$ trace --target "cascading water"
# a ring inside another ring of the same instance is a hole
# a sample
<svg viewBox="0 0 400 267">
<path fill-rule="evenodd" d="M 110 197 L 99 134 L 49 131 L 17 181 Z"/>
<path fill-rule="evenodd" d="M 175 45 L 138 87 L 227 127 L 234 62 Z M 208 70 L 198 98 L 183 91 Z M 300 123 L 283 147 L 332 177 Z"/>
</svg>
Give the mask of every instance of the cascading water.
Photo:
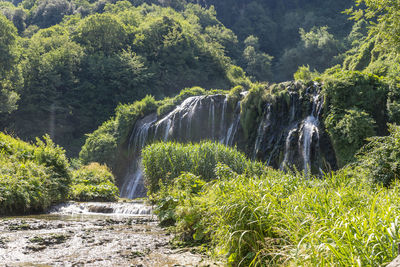
<svg viewBox="0 0 400 267">
<path fill-rule="evenodd" d="M 228 108 L 228 101 L 226 95 L 211 95 L 209 96 L 198 96 L 190 97 L 185 100 L 172 111 L 163 117 L 159 118 L 154 114 L 148 116 L 142 120 L 137 122 L 132 132 L 130 141 L 129 150 L 132 151 L 130 169 L 123 182 L 120 190 L 122 197 L 131 198 L 141 197 L 145 196 L 145 191 L 143 185 L 143 172 L 140 163 L 140 153 L 145 144 L 158 140 L 169 141 L 167 140 L 184 141 L 199 141 L 205 139 L 219 141 L 228 145 L 233 145 L 239 127 L 240 117 L 240 101 L 233 112 Z M 227 123 L 229 127 L 227 131 L 226 128 Z"/>
<path fill-rule="evenodd" d="M 144 191 L 142 180 L 143 173 L 140 164 L 141 159 L 140 156 L 141 149 L 143 148 L 146 143 L 150 126 L 156 121 L 157 117 L 153 114 L 152 114 L 137 122 L 137 126 L 135 127 L 130 139 L 130 144 L 133 143 L 132 149 L 128 150 L 133 152 L 133 160 L 129 169 L 126 177 L 124 183 L 121 188 L 121 196 L 128 198 L 134 198 L 138 193 L 138 186 L 140 191 Z"/>
<path fill-rule="evenodd" d="M 211 139 L 214 140 L 215 134 L 215 102 L 212 98 L 211 100 L 211 105 L 209 111 L 209 122 L 211 123 L 210 128 L 211 126 Z"/>
<path fill-rule="evenodd" d="M 229 128 L 226 136 L 225 145 L 232 146 L 233 144 L 236 133 L 237 132 L 240 120 L 240 102 L 239 100 L 235 109 L 235 117 L 231 124 Z"/>
<path fill-rule="evenodd" d="M 266 110 L 266 114 L 263 119 L 259 125 L 257 132 L 256 140 L 255 142 L 253 154 L 253 158 L 254 160 L 257 156 L 257 155 L 259 152 L 262 141 L 263 138 L 268 128 L 271 124 L 271 104 L 268 103 L 267 106 Z"/>
<path fill-rule="evenodd" d="M 290 111 L 290 126 L 288 127 L 284 149 L 284 157 L 282 162 L 280 165 L 280 169 L 285 169 L 293 164 L 300 170 L 302 169 L 306 175 L 309 175 L 313 161 L 311 160 L 312 156 L 312 149 L 315 153 L 319 154 L 319 142 L 320 138 L 319 133 L 319 118 L 323 103 L 321 95 L 319 93 L 319 88 L 315 86 L 312 87 L 307 89 L 307 92 L 310 97 L 312 104 L 310 113 L 306 114 L 306 117 L 296 119 L 296 111 L 295 99 L 291 98 L 292 101 Z M 309 92 L 311 90 L 314 92 Z"/>
<path fill-rule="evenodd" d="M 303 144 L 302 148 L 303 148 L 302 152 L 303 160 L 303 170 L 307 175 L 309 171 L 309 167 L 311 166 L 311 161 L 310 156 L 312 140 L 314 134 L 318 135 L 317 136 L 317 139 L 319 139 L 318 124 L 318 119 L 315 117 L 311 115 L 312 116 L 308 116 L 304 122 L 302 130 L 302 135 L 300 140 L 302 139 Z"/>
<path fill-rule="evenodd" d="M 320 95 L 316 92 L 313 98 L 313 105 L 311 114 L 304 120 L 302 130 L 302 135 L 299 140 L 300 141 L 302 140 L 303 144 L 302 148 L 303 148 L 302 152 L 303 160 L 303 169 L 306 174 L 310 173 L 308 172 L 311 165 L 311 147 L 314 135 L 317 142 L 319 142 L 319 132 L 318 128 L 320 111 L 321 111 L 323 101 L 321 99 Z"/>
<path fill-rule="evenodd" d="M 228 101 L 227 97 L 226 97 L 223 103 L 223 107 L 222 109 L 220 129 L 221 134 L 220 143 L 224 143 L 225 139 L 226 135 L 225 137 L 222 133 L 226 132 L 225 131 L 225 115 L 227 107 Z"/>
<path fill-rule="evenodd" d="M 143 183 L 143 173 L 140 164 L 140 157 L 142 146 L 158 140 L 184 142 L 197 142 L 205 139 L 212 140 L 231 146 L 235 145 L 241 150 L 246 152 L 255 159 L 275 168 L 285 169 L 294 167 L 298 170 L 315 173 L 315 170 L 335 168 L 336 161 L 332 154 L 333 150 L 329 138 L 325 133 L 320 131 L 319 118 L 322 109 L 323 99 L 319 93 L 321 88 L 317 85 L 310 86 L 305 92 L 296 83 L 286 83 L 286 95 L 279 96 L 264 104 L 264 108 L 260 114 L 261 120 L 248 139 L 244 140 L 244 133 L 240 122 L 241 116 L 241 101 L 230 103 L 227 95 L 214 95 L 189 97 L 173 110 L 164 116 L 150 115 L 137 122 L 133 130 L 129 144 L 130 158 L 130 166 L 126 176 L 122 181 L 121 192 L 122 197 L 134 198 L 145 196 L 145 189 Z M 320 141 L 323 145 L 323 149 L 320 149 Z M 242 98 L 249 93 L 243 93 Z M 326 165 L 321 166 L 322 162 Z"/>
</svg>

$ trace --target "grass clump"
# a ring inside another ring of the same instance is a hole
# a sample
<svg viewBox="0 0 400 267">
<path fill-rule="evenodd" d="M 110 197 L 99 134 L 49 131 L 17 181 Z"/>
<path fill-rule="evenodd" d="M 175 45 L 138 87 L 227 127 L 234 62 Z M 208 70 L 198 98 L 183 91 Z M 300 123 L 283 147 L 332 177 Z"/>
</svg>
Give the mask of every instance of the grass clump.
<svg viewBox="0 0 400 267">
<path fill-rule="evenodd" d="M 246 171 L 257 172 L 260 167 L 260 163 L 253 163 L 248 160 L 244 154 L 233 148 L 227 147 L 221 144 L 208 141 L 197 143 L 182 144 L 171 142 L 161 142 L 149 145 L 142 150 L 142 161 L 145 171 L 145 182 L 150 194 L 156 192 L 159 188 L 160 182 L 167 184 L 173 183 L 173 179 L 179 176 L 184 172 L 189 172 L 200 177 L 206 181 L 214 180 L 216 177 L 214 170 L 219 161 L 229 166 L 238 173 L 242 173 Z"/>
<path fill-rule="evenodd" d="M 37 139 L 36 144 L 30 144 L 14 138 L 0 132 L 0 215 L 43 211 L 52 204 L 65 200 L 69 189 L 70 181 L 69 163 L 66 157 L 63 149 L 55 145 L 48 136 L 44 136 L 44 141 Z"/>
<path fill-rule="evenodd" d="M 119 191 L 114 183 L 115 181 L 114 177 L 110 171 L 106 166 L 95 163 L 90 164 L 72 172 L 72 182 L 69 197 L 71 200 L 82 201 L 116 201 L 119 195 Z"/>
</svg>

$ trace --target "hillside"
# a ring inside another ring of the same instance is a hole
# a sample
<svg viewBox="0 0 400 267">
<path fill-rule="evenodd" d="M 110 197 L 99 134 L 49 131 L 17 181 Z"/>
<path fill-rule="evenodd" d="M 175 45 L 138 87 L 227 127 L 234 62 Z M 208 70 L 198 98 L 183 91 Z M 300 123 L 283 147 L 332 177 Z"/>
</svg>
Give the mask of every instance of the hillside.
<svg viewBox="0 0 400 267">
<path fill-rule="evenodd" d="M 299 66 L 306 65 L 319 71 L 340 62 L 344 51 L 349 47 L 348 35 L 352 24 L 341 11 L 351 6 L 347 1 L 309 1 L 305 3 L 297 1 L 249 1 L 245 3 L 234 1 L 201 1 L 194 4 L 183 1 L 79 1 L 59 0 L 25 1 L 4 1 L 0 3 L 0 10 L 10 22 L 2 18 L 2 27 L 8 36 L 3 45 L 4 52 L 1 102 L 2 106 L 1 129 L 18 134 L 22 139 L 31 140 L 48 132 L 58 144 L 66 147 L 68 155 L 77 155 L 86 133 L 91 132 L 110 116 L 119 103 L 125 104 L 138 100 L 149 94 L 159 99 L 176 94 L 185 87 L 200 86 L 206 89 L 227 89 L 237 85 L 248 86 L 248 79 L 244 77 L 244 71 L 251 81 L 280 81 L 290 79 Z"/>
</svg>

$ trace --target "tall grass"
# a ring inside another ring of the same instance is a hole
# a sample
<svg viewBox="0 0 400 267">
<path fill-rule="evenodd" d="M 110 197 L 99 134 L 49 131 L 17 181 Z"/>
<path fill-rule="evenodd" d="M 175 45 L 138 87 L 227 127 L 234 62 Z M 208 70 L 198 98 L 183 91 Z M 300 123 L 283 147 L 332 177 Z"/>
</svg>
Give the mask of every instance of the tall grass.
<svg viewBox="0 0 400 267">
<path fill-rule="evenodd" d="M 202 198 L 203 203 L 207 203 L 206 215 L 208 227 L 214 233 L 213 237 L 218 253 L 228 255 L 230 260 L 237 265 L 245 266 L 249 265 L 260 266 L 271 264 L 303 265 L 377 266 L 390 262 L 397 254 L 397 243 L 400 239 L 399 228 L 399 212 L 400 188 L 397 183 L 392 189 L 371 186 L 366 182 L 349 176 L 345 170 L 321 180 L 317 179 L 309 180 L 299 175 L 289 175 L 268 169 L 261 177 L 238 175 L 227 177 L 222 175 L 221 180 L 207 188 Z"/>
<path fill-rule="evenodd" d="M 184 241 L 193 240 L 209 241 L 211 250 L 215 256 L 224 258 L 231 266 L 268 266 L 272 265 L 295 266 L 384 266 L 397 256 L 397 244 L 400 240 L 400 182 L 395 182 L 390 189 L 371 183 L 362 170 L 344 169 L 319 179 L 307 178 L 301 173 L 290 174 L 268 168 L 264 168 L 261 174 L 239 169 L 240 174 L 226 165 L 217 163 L 213 180 L 206 183 L 205 179 L 202 175 L 185 173 L 172 180 L 177 173 L 168 171 L 159 175 L 168 174 L 173 182 L 161 186 L 161 190 L 152 197 L 157 203 L 160 219 L 175 222 L 175 230 Z M 172 170 L 168 165 L 176 161 L 181 163 L 182 158 L 176 155 L 173 146 L 182 146 L 170 143 L 165 144 L 169 152 L 166 163 L 160 166 Z M 188 149 L 189 158 L 196 154 L 196 150 Z"/>
<path fill-rule="evenodd" d="M 182 172 L 189 172 L 200 177 L 206 181 L 209 181 L 216 178 L 215 171 L 216 164 L 220 162 L 232 168 L 235 172 L 242 173 L 246 171 L 253 172 L 261 171 L 261 164 L 254 162 L 250 162 L 243 153 L 237 151 L 236 149 L 227 147 L 218 143 L 208 141 L 194 144 L 191 143 L 185 144 L 170 142 L 161 142 L 152 144 L 144 148 L 142 152 L 142 161 L 145 171 L 145 181 L 150 194 L 158 190 L 160 181 L 167 184 L 172 183 L 174 178 L 178 177 Z"/>
</svg>

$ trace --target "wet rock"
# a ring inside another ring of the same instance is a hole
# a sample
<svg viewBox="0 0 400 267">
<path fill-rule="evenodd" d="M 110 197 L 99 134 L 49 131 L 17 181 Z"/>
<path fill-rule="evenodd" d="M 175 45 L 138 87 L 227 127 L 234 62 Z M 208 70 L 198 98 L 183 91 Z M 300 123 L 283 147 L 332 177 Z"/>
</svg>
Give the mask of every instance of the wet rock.
<svg viewBox="0 0 400 267">
<path fill-rule="evenodd" d="M 11 223 L 8 227 L 9 230 L 14 231 L 28 230 L 31 229 L 31 226 L 23 221 L 19 222 Z"/>
<path fill-rule="evenodd" d="M 0 248 L 5 249 L 7 248 L 7 242 L 9 242 L 9 239 L 7 238 L 0 238 Z"/>
<path fill-rule="evenodd" d="M 100 213 L 112 213 L 114 210 L 114 208 L 106 205 L 91 205 L 93 206 L 88 206 L 88 210 L 89 212 Z"/>
<path fill-rule="evenodd" d="M 62 234 L 50 234 L 52 235 L 44 236 L 35 236 L 29 239 L 29 242 L 39 244 L 37 245 L 42 245 L 46 246 L 64 243 L 69 237 L 68 235 Z"/>
</svg>

